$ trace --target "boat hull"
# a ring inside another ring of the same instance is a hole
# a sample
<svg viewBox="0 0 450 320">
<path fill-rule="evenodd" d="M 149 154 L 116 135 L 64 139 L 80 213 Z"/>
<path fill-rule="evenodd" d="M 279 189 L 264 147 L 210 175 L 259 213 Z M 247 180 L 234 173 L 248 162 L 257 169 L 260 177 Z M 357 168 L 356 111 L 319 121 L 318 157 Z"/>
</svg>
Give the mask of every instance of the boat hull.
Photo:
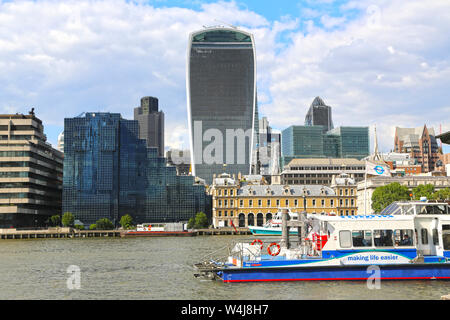
<svg viewBox="0 0 450 320">
<path fill-rule="evenodd" d="M 383 280 L 430 280 L 434 279 L 445 280 L 450 280 L 450 263 L 436 263 L 414 264 L 410 264 L 394 265 L 378 265 L 374 266 L 362 265 L 338 266 L 281 267 L 263 268 L 259 268 L 255 267 L 249 268 L 224 269 L 217 274 L 223 281 L 228 283 L 235 282 L 252 282 L 275 281 L 337 281 L 378 279 Z"/>
<path fill-rule="evenodd" d="M 249 226 L 248 228 L 253 235 L 263 236 L 268 235 L 266 236 L 271 236 L 275 235 L 280 236 L 282 235 L 282 231 L 281 228 L 275 228 L 257 227 Z M 290 231 L 289 234 L 292 235 L 298 235 L 298 232 L 296 231 Z"/>
</svg>

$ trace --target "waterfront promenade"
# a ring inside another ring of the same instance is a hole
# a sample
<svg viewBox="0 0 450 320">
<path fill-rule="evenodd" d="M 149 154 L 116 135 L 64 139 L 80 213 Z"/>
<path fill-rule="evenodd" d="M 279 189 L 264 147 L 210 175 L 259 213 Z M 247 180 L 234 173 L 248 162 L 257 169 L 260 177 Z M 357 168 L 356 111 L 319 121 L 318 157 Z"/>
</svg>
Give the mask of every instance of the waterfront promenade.
<svg viewBox="0 0 450 320">
<path fill-rule="evenodd" d="M 22 230 L 12 229 L 0 229 L 0 240 L 17 239 L 32 239 L 55 238 L 82 238 L 105 237 L 124 237 L 125 233 L 125 230 L 80 230 L 68 227 L 63 227 L 59 228 Z M 246 228 L 224 228 L 218 229 L 196 229 L 192 231 L 192 236 L 215 235 L 248 235 L 252 233 Z"/>
</svg>

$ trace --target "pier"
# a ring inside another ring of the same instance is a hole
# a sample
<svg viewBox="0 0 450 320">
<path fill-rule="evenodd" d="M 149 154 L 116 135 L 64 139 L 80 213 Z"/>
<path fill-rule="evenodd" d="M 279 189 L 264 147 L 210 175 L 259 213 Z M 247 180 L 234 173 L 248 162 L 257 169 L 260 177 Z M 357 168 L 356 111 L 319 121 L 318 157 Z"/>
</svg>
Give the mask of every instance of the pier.
<svg viewBox="0 0 450 320">
<path fill-rule="evenodd" d="M 39 229 L 20 230 L 14 229 L 0 229 L 0 240 L 25 239 L 34 239 L 57 238 L 90 238 L 103 237 L 118 238 L 126 236 L 122 230 L 82 230 L 66 227 L 59 228 Z M 223 228 L 218 229 L 198 229 L 194 230 L 189 234 L 192 236 L 217 235 L 251 235 L 251 232 L 246 228 Z M 166 235 L 161 236 L 176 236 L 176 234 L 172 235 Z"/>
<path fill-rule="evenodd" d="M 208 229 L 197 229 L 193 232 L 195 232 L 197 236 L 206 235 L 251 235 L 252 233 L 250 232 L 248 228 L 236 228 L 236 231 L 234 228 L 230 227 L 221 227 L 223 228 L 215 229 L 212 228 Z"/>
<path fill-rule="evenodd" d="M 54 238 L 82 238 L 105 237 L 120 237 L 120 230 L 79 230 L 71 228 L 50 228 L 39 230 L 40 229 L 27 230 L 5 229 L 0 229 L 0 240 L 15 239 L 31 239 Z"/>
</svg>

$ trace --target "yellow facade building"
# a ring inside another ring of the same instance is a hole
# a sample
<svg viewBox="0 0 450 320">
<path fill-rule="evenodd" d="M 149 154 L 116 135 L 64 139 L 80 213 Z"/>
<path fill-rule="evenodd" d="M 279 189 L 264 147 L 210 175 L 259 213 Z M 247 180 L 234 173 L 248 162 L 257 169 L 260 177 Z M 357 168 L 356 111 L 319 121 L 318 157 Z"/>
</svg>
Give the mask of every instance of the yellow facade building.
<svg viewBox="0 0 450 320">
<path fill-rule="evenodd" d="M 334 181 L 333 187 L 317 185 L 293 185 L 267 184 L 261 176 L 247 176 L 245 180 L 236 179 L 227 174 L 222 174 L 215 178 L 209 190 L 212 197 L 212 218 L 214 227 L 246 227 L 250 225 L 262 226 L 273 217 L 280 207 L 288 207 L 294 212 L 304 212 L 306 207 L 306 213 L 342 215 L 356 215 L 356 187 L 352 179 Z"/>
</svg>

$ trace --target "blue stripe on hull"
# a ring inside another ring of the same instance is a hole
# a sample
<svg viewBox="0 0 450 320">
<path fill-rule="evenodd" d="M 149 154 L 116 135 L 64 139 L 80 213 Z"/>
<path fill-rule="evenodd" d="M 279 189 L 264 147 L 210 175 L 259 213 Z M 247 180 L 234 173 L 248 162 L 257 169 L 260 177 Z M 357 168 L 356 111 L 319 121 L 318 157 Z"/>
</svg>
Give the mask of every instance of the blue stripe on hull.
<svg viewBox="0 0 450 320">
<path fill-rule="evenodd" d="M 249 229 L 253 235 L 282 235 L 282 231 L 280 229 L 279 231 L 277 230 L 265 229 L 267 230 L 261 229 L 255 229 L 249 228 Z M 298 233 L 299 232 L 294 232 L 292 231 L 288 233 L 291 235 L 297 235 Z"/>
<path fill-rule="evenodd" d="M 425 279 L 450 279 L 450 264 L 422 264 L 418 265 L 384 265 L 380 266 L 380 274 L 367 268 L 370 266 L 344 266 L 328 267 L 266 268 L 261 269 L 257 268 L 245 269 L 241 269 L 232 271 L 225 270 L 219 275 L 224 282 L 270 281 L 314 281 L 337 280 L 363 280 L 378 277 L 382 280 L 402 280 Z"/>
</svg>

